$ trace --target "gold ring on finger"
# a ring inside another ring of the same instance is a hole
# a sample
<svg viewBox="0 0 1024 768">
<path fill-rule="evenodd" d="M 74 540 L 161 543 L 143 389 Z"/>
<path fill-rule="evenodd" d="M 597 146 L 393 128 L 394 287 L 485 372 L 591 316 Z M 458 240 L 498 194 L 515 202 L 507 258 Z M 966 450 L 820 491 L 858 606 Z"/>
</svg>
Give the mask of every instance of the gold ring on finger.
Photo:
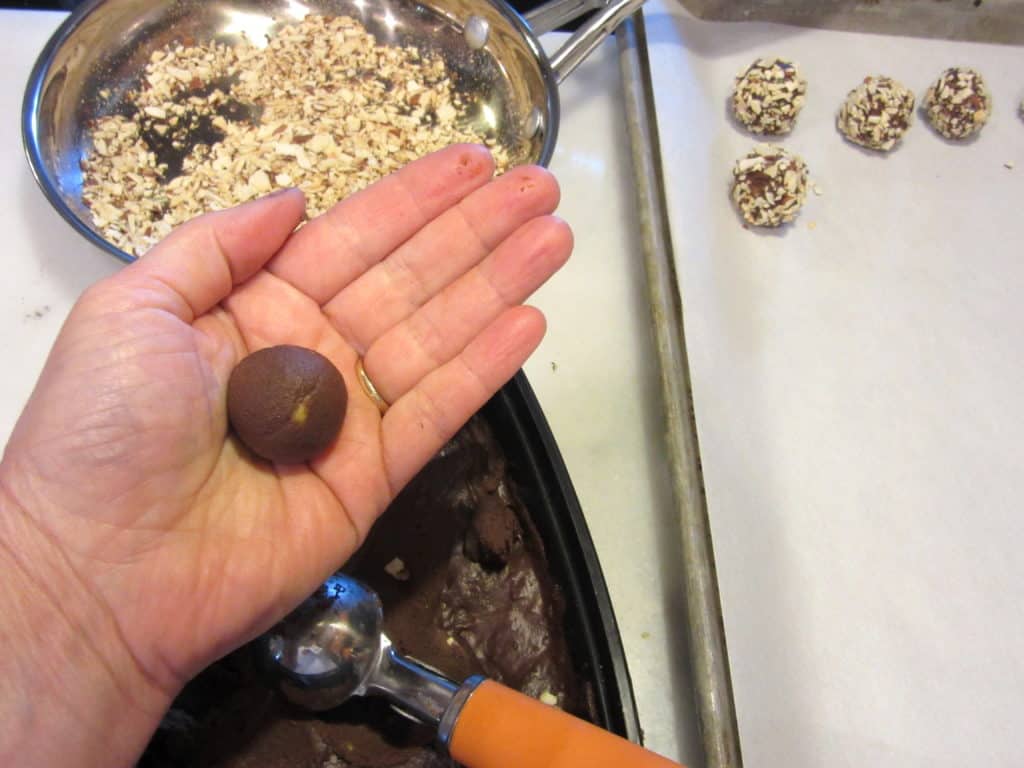
<svg viewBox="0 0 1024 768">
<path fill-rule="evenodd" d="M 388 410 L 389 405 L 380 394 L 365 370 L 362 358 L 357 358 L 356 367 L 356 372 L 360 385 L 365 393 L 376 406 L 382 415 Z"/>
</svg>

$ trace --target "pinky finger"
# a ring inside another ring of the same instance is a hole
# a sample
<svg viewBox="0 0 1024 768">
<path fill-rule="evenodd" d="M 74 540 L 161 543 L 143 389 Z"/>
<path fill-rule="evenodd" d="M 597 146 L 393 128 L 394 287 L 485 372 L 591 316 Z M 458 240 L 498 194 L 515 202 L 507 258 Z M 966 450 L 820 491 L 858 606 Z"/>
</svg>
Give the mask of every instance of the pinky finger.
<svg viewBox="0 0 1024 768">
<path fill-rule="evenodd" d="M 459 355 L 427 375 L 413 388 L 392 405 L 385 415 L 382 426 L 382 445 L 390 486 L 396 494 L 491 397 L 514 375 L 540 343 L 546 328 L 544 316 L 534 307 L 518 306 L 506 310 L 469 343 Z"/>
</svg>

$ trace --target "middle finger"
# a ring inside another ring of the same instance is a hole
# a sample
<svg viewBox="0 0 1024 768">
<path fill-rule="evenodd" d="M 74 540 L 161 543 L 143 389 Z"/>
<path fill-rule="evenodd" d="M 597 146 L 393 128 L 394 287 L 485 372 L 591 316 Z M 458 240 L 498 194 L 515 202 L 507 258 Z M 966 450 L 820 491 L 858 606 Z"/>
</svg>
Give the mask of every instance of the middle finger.
<svg viewBox="0 0 1024 768">
<path fill-rule="evenodd" d="M 384 260 L 373 267 L 324 305 L 325 313 L 340 332 L 362 355 L 380 335 L 408 317 L 440 291 L 479 263 L 499 244 L 525 222 L 553 211 L 559 202 L 558 184 L 549 172 L 537 166 L 526 166 L 512 169 L 473 193 L 426 226 Z"/>
<path fill-rule="evenodd" d="M 543 217 L 532 220 L 517 230 L 482 262 L 442 291 L 416 312 L 374 341 L 364 357 L 365 370 L 386 402 L 394 403 L 428 374 L 454 358 L 476 337 L 507 310 L 522 303 L 566 262 L 572 249 L 572 234 L 566 223 L 554 217 Z"/>
</svg>

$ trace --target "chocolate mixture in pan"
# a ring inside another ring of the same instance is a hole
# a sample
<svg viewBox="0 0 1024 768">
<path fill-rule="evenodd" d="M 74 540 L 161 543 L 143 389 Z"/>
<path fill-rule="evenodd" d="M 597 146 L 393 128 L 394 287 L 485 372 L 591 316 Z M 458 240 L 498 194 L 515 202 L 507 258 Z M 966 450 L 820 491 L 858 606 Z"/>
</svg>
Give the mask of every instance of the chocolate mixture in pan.
<svg viewBox="0 0 1024 768">
<path fill-rule="evenodd" d="M 539 537 L 506 474 L 505 460 L 486 423 L 477 417 L 413 481 L 387 511 L 345 570 L 379 592 L 385 609 L 385 630 L 399 651 L 460 680 L 473 674 L 484 674 L 580 716 L 593 717 L 587 690 L 571 667 L 564 630 L 562 597 L 549 572 Z M 313 714 L 292 707 L 270 687 L 258 667 L 255 646 L 247 646 L 209 668 L 187 686 L 162 724 L 140 764 L 141 768 L 222 766 L 226 768 L 319 768 L 326 766 L 354 766 L 360 768 L 441 768 L 452 765 L 431 747 L 433 734 L 396 713 L 381 699 L 355 699 L 330 712 Z"/>
</svg>

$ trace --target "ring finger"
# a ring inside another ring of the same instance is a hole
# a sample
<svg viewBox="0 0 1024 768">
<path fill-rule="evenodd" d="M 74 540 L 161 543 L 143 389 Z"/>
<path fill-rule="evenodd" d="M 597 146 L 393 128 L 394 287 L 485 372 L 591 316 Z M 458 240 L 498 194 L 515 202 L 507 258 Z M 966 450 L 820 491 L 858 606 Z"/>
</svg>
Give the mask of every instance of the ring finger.
<svg viewBox="0 0 1024 768">
<path fill-rule="evenodd" d="M 456 357 L 468 344 L 505 311 L 522 303 L 566 262 L 572 249 L 572 234 L 566 223 L 552 215 L 532 220 L 519 228 L 496 248 L 490 256 L 463 275 L 420 308 L 375 340 L 364 355 L 363 366 L 373 385 L 386 402 L 394 403 L 426 376 Z"/>
</svg>

